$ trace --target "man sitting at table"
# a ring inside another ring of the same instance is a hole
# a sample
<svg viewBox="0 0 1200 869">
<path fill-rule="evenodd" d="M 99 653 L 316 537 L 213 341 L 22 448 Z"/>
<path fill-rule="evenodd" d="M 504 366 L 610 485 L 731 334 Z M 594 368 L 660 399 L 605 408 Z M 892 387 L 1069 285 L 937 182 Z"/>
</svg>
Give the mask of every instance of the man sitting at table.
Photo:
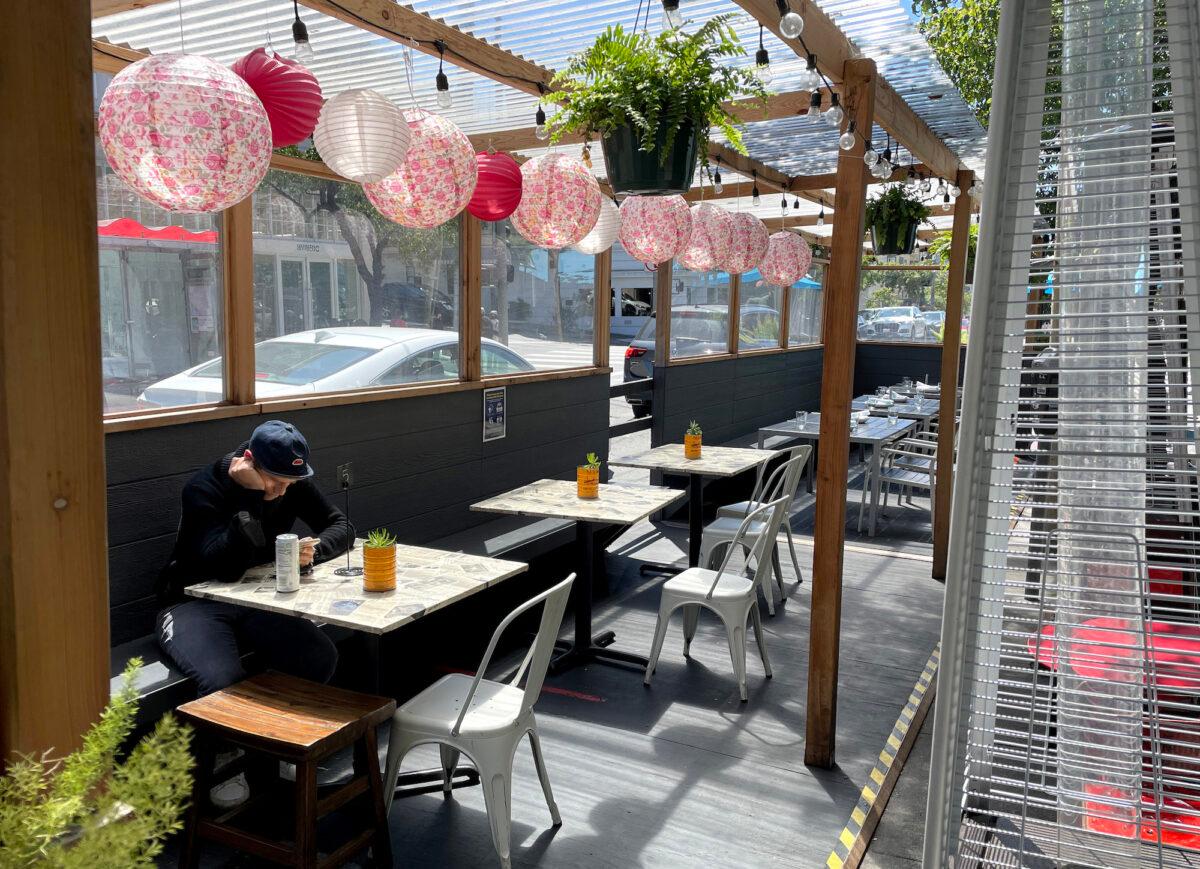
<svg viewBox="0 0 1200 869">
<path fill-rule="evenodd" d="M 318 537 L 302 539 L 300 562 L 302 567 L 338 556 L 352 544 L 354 531 L 344 514 L 327 499 L 313 483 L 307 441 L 294 425 L 273 419 L 256 427 L 249 441 L 196 473 L 184 488 L 182 515 L 173 554 L 159 577 L 158 592 L 162 608 L 157 619 L 157 642 L 183 673 L 194 680 L 201 695 L 224 688 L 246 677 L 241 658 L 243 651 L 253 650 L 265 667 L 323 683 L 332 676 L 337 662 L 336 645 L 313 623 L 305 619 L 216 601 L 185 597 L 186 585 L 207 580 L 236 581 L 251 567 L 275 561 L 275 536 L 291 532 L 298 518 Z"/>
</svg>

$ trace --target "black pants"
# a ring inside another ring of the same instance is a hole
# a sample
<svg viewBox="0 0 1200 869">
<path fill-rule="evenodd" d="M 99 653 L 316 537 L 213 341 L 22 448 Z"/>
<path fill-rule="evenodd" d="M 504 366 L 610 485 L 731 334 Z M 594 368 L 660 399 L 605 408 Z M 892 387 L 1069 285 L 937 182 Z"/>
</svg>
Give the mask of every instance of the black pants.
<svg viewBox="0 0 1200 869">
<path fill-rule="evenodd" d="M 194 600 L 175 605 L 160 612 L 157 619 L 156 632 L 159 645 L 180 670 L 196 682 L 200 696 L 211 693 L 244 679 L 246 675 L 240 655 L 253 650 L 266 668 L 322 683 L 327 682 L 334 673 L 338 656 L 336 646 L 316 625 L 306 619 L 207 600 Z"/>
</svg>

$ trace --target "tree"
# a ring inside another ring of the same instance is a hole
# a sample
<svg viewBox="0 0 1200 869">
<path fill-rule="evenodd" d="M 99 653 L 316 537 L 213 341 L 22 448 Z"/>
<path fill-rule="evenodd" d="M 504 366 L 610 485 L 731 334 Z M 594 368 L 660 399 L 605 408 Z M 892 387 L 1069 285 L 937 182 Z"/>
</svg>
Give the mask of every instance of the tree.
<svg viewBox="0 0 1200 869">
<path fill-rule="evenodd" d="M 988 127 L 1000 8 L 1000 0 L 913 0 L 912 7 L 919 20 L 918 25 L 944 69 L 984 127 Z"/>
</svg>

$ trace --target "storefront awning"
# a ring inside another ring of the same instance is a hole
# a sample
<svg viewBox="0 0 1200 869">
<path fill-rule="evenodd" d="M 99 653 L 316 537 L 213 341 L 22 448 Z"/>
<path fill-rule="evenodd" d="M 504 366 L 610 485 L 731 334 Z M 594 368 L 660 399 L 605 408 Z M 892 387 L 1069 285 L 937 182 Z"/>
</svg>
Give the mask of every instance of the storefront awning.
<svg viewBox="0 0 1200 869">
<path fill-rule="evenodd" d="M 183 242 L 217 244 L 219 233 L 215 230 L 194 232 L 179 226 L 147 227 L 129 217 L 98 221 L 98 235 L 106 237 L 163 240 Z"/>
</svg>

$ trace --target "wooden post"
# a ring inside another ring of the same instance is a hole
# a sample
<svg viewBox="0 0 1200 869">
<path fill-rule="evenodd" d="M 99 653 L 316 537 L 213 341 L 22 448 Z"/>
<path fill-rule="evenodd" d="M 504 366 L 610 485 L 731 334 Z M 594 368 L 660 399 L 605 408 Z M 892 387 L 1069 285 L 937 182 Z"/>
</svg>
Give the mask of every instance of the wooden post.
<svg viewBox="0 0 1200 869">
<path fill-rule="evenodd" d="M 842 573 L 849 458 L 849 418 L 852 390 L 867 175 L 863 170 L 864 137 L 869 136 L 874 110 L 876 68 L 873 60 L 847 60 L 844 65 L 842 103 L 862 134 L 851 151 L 839 151 L 834 224 L 824 303 L 824 368 L 822 380 L 812 583 L 805 764 L 828 768 L 834 765 L 841 612 Z"/>
<path fill-rule="evenodd" d="M 952 228 L 952 239 L 947 279 L 946 310 L 941 363 L 941 391 L 936 461 L 937 465 L 936 486 L 933 513 L 933 559 L 932 576 L 937 579 L 946 579 L 948 542 L 953 476 L 954 450 L 961 339 L 961 322 L 963 310 L 963 296 L 969 248 L 972 202 L 966 191 L 973 184 L 974 176 L 970 170 L 959 170 L 956 182 L 962 192 L 955 204 Z"/>
<path fill-rule="evenodd" d="M 460 381 L 479 381 L 482 377 L 481 342 L 482 338 L 481 279 L 481 264 L 482 252 L 481 225 L 479 219 L 464 211 L 461 216 L 460 249 L 460 304 L 459 327 L 460 355 Z"/>
<path fill-rule="evenodd" d="M 728 307 L 728 319 L 727 352 L 734 355 L 738 354 L 738 342 L 740 318 L 740 292 L 741 274 L 732 274 L 730 278 L 730 285 Z"/>
<path fill-rule="evenodd" d="M 659 265 L 655 275 L 654 303 L 655 317 L 655 349 L 654 366 L 666 366 L 669 362 L 671 305 L 671 298 L 673 267 L 673 259 Z"/>
<path fill-rule="evenodd" d="M 609 350 L 611 342 L 610 333 L 610 314 L 613 303 L 611 274 L 612 258 L 612 249 L 610 248 L 595 257 L 594 270 L 593 366 L 603 368 L 610 366 Z"/>
<path fill-rule="evenodd" d="M 253 404 L 256 399 L 255 359 L 255 319 L 254 302 L 253 235 L 252 228 L 253 214 L 252 197 L 248 197 L 222 213 L 224 258 L 223 272 L 225 364 L 223 370 L 226 400 L 233 404 Z"/>
<path fill-rule="evenodd" d="M 10 0 L 0 6 L 0 27 L 7 44 L 0 56 L 0 130 L 0 184 L 11 204 L 0 212 L 0 766 L 16 751 L 38 754 L 51 749 L 57 757 L 77 747 L 84 731 L 96 720 L 108 697 L 109 650 L 104 439 L 102 425 L 94 136 L 89 5 L 81 0 Z"/>
</svg>

